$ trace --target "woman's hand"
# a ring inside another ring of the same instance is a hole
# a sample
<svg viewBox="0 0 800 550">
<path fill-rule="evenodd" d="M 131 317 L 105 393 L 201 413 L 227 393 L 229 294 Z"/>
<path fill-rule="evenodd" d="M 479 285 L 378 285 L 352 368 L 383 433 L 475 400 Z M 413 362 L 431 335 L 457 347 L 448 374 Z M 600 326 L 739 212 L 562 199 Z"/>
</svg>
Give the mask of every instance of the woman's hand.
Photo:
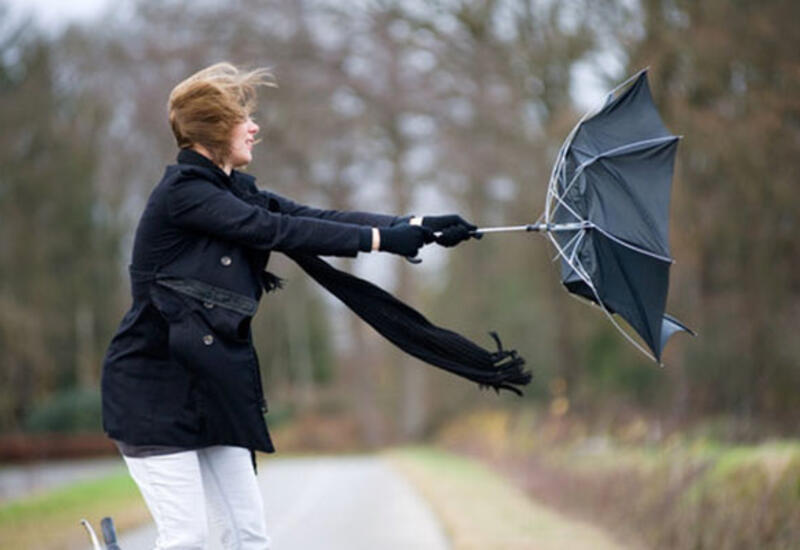
<svg viewBox="0 0 800 550">
<path fill-rule="evenodd" d="M 449 214 L 451 215 L 431 216 L 424 216 L 420 218 L 412 218 L 411 224 L 417 223 L 420 225 L 440 234 L 435 236 L 435 240 L 439 245 L 447 247 L 452 247 L 472 237 L 478 239 L 482 238 L 482 234 L 473 234 L 472 232 L 476 230 L 477 226 L 467 221 L 457 214 Z"/>
<path fill-rule="evenodd" d="M 379 250 L 411 257 L 416 256 L 419 249 L 425 244 L 432 242 L 434 239 L 433 231 L 427 227 L 415 225 L 400 224 L 391 227 L 379 228 Z"/>
</svg>

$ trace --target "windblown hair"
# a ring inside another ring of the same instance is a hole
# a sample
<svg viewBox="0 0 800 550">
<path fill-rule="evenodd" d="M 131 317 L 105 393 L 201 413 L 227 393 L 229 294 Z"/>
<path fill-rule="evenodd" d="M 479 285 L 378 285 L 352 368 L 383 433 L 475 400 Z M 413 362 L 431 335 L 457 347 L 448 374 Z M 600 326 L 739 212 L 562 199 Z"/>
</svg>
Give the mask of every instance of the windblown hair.
<svg viewBox="0 0 800 550">
<path fill-rule="evenodd" d="M 192 75 L 174 87 L 170 94 L 168 102 L 168 114 L 171 127 L 179 148 L 187 148 L 199 143 L 210 152 L 215 163 L 222 164 L 230 154 L 230 140 L 233 128 L 238 124 L 245 121 L 255 109 L 257 96 L 256 91 L 258 86 L 276 87 L 273 75 L 268 69 L 262 68 L 246 71 L 226 62 L 222 62 L 210 66 Z"/>
</svg>

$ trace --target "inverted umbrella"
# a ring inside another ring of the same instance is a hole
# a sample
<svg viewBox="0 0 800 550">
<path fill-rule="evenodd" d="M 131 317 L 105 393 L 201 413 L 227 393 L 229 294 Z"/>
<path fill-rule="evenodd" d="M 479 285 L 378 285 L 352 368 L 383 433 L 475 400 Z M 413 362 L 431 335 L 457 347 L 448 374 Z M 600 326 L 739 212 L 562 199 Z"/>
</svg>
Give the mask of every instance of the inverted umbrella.
<svg viewBox="0 0 800 550">
<path fill-rule="evenodd" d="M 569 292 L 589 300 L 600 307 L 619 331 L 642 352 L 660 363 L 664 345 L 671 335 L 680 331 L 693 332 L 674 318 L 664 313 L 672 261 L 668 243 L 668 225 L 670 194 L 676 148 L 679 139 L 666 129 L 654 104 L 644 69 L 609 93 L 602 107 L 585 115 L 575 126 L 561 147 L 550 178 L 544 212 L 537 222 L 523 226 L 480 228 L 475 233 L 524 230 L 544 233 L 554 246 L 561 261 L 561 280 Z M 625 320 L 642 339 L 647 350 L 621 328 L 613 313 Z"/>
</svg>

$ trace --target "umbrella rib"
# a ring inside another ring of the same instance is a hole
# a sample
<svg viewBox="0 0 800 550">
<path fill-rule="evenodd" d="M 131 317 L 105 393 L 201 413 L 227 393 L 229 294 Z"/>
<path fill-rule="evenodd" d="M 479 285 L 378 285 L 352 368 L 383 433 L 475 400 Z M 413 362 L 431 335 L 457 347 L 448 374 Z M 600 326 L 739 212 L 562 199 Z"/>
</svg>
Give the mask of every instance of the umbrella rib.
<svg viewBox="0 0 800 550">
<path fill-rule="evenodd" d="M 584 222 L 591 221 L 582 218 L 577 212 L 566 203 L 564 199 L 567 193 L 575 183 L 580 175 L 590 166 L 600 159 L 624 152 L 636 150 L 643 145 L 649 145 L 668 142 L 680 139 L 676 136 L 667 136 L 669 137 L 647 139 L 617 147 L 601 153 L 585 161 L 578 166 L 569 182 L 564 188 L 560 195 L 553 190 L 552 185 L 548 186 L 548 193 L 556 200 L 557 204 L 555 208 L 550 212 L 550 217 L 562 206 L 575 217 L 579 221 Z M 628 243 L 614 236 L 606 230 L 599 226 L 592 224 L 605 235 L 616 242 L 630 249 L 669 263 L 674 263 L 673 259 L 647 250 Z M 563 157 L 560 161 L 562 169 L 565 165 Z"/>
<path fill-rule="evenodd" d="M 549 223 L 553 216 L 560 206 L 564 206 L 571 213 L 580 221 L 584 221 L 569 205 L 564 202 L 563 198 L 566 194 L 567 188 L 560 197 L 557 188 L 559 179 L 566 181 L 567 178 L 565 156 L 567 147 L 571 142 L 573 137 L 572 133 L 560 151 L 548 186 L 547 192 L 548 196 L 545 203 L 545 210 L 544 215 L 546 223 Z M 558 203 L 553 208 L 553 198 Z"/>
<path fill-rule="evenodd" d="M 631 344 L 647 357 L 663 366 L 653 355 L 634 339 L 623 329 L 610 312 L 605 305 L 589 276 L 585 271 L 580 261 L 574 262 L 569 259 L 566 255 L 550 232 L 547 236 L 563 259 L 583 281 L 591 290 L 595 297 L 597 304 L 615 327 Z"/>
<path fill-rule="evenodd" d="M 645 67 L 618 85 L 606 94 L 602 102 L 598 102 L 596 106 L 586 111 L 580 119 L 573 127 L 570 131 L 559 150 L 556 161 L 553 166 L 548 187 L 548 195 L 552 195 L 552 189 L 557 179 L 557 174 L 559 170 L 564 169 L 564 179 L 566 179 L 566 173 L 564 165 L 564 158 L 568 149 L 581 125 L 588 119 L 594 116 L 603 110 L 610 102 L 613 97 L 616 93 L 648 71 L 649 67 Z M 548 197 L 545 202 L 545 211 L 543 215 L 547 223 L 549 223 L 552 215 L 550 211 L 551 203 Z"/>
<path fill-rule="evenodd" d="M 654 258 L 671 264 L 674 263 L 674 259 L 653 252 L 629 243 L 615 236 L 605 229 L 591 221 L 583 218 L 563 200 L 563 198 L 556 195 L 554 197 L 559 204 L 559 206 L 563 206 L 570 213 L 580 222 L 589 223 L 592 228 L 596 228 L 607 237 L 619 244 L 637 252 L 647 255 Z"/>
<path fill-rule="evenodd" d="M 576 230 L 576 234 L 563 246 L 565 252 L 569 250 L 572 246 L 572 252 L 570 252 L 570 257 L 574 258 L 578 247 L 583 238 L 585 234 L 585 230 Z M 558 259 L 560 255 L 556 254 L 551 261 L 554 261 Z"/>
<path fill-rule="evenodd" d="M 587 221 L 569 205 L 564 200 L 568 187 L 560 196 L 554 189 L 553 183 L 557 183 L 558 178 L 557 175 L 555 181 L 551 181 L 551 183 L 548 187 L 548 193 L 550 201 L 546 203 L 547 208 L 545 214 L 550 214 L 546 216 L 546 221 L 549 225 L 553 215 L 558 210 L 559 206 L 562 206 L 575 217 L 578 221 L 583 222 Z M 551 212 L 549 207 L 552 201 L 553 198 L 558 203 Z M 562 169 L 564 179 L 566 179 L 566 174 L 565 169 Z M 561 167 L 565 167 L 565 163 L 562 158 L 561 163 Z M 577 179 L 574 177 L 570 185 Z"/>
<path fill-rule="evenodd" d="M 575 243 L 574 243 L 572 251 L 570 255 L 571 259 L 574 261 L 576 255 L 579 247 L 582 241 L 586 234 L 585 230 L 579 232 L 579 236 Z"/>
<path fill-rule="evenodd" d="M 597 229 L 605 236 L 619 244 L 627 248 L 637 252 L 671 264 L 674 263 L 674 259 L 647 250 L 631 244 L 615 236 L 597 224 L 593 224 L 593 228 Z"/>
<path fill-rule="evenodd" d="M 589 220 L 586 220 L 579 214 L 569 205 L 562 199 L 564 198 L 557 195 L 553 195 L 558 203 L 557 207 L 553 210 L 553 214 L 557 210 L 559 206 L 562 206 L 570 213 L 580 222 L 586 222 Z"/>
<path fill-rule="evenodd" d="M 589 159 L 581 163 L 576 169 L 569 182 L 564 188 L 561 197 L 565 197 L 568 192 L 577 180 L 580 175 L 590 166 L 602 158 L 605 158 L 629 152 L 635 151 L 644 146 L 659 144 L 680 139 L 676 136 L 668 136 L 660 138 L 653 138 L 623 145 L 600 153 Z M 563 158 L 559 162 L 563 162 Z"/>
<path fill-rule="evenodd" d="M 640 198 L 634 193 L 633 188 L 626 179 L 609 168 L 605 167 L 612 179 L 616 181 L 622 191 L 626 194 L 627 200 L 632 203 L 643 220 L 647 225 L 649 229 L 655 233 L 659 233 L 658 226 L 647 208 L 642 202 Z M 660 251 L 647 248 L 642 244 L 641 247 L 645 253 L 650 252 L 654 254 L 660 259 L 672 263 L 672 259 L 668 256 L 670 251 L 666 250 L 666 254 Z M 623 244 L 627 244 L 621 241 L 617 241 Z"/>
<path fill-rule="evenodd" d="M 647 139 L 621 145 L 597 154 L 592 158 L 585 161 L 580 165 L 590 164 L 603 157 L 611 157 L 636 151 L 647 148 L 650 146 L 679 140 L 680 136 L 668 135 L 670 136 L 665 136 Z"/>
<path fill-rule="evenodd" d="M 624 87 L 631 82 L 637 79 L 644 73 L 648 71 L 649 67 L 645 67 L 630 77 L 610 91 L 606 96 L 606 101 L 618 91 Z M 602 106 L 600 108 L 602 111 Z"/>
<path fill-rule="evenodd" d="M 608 310 L 605 305 L 601 301 L 601 308 L 607 317 L 621 334 L 635 347 L 647 357 L 662 366 L 664 365 L 654 357 L 655 356 L 648 351 L 623 329 L 613 316 Z"/>
<path fill-rule="evenodd" d="M 567 150 L 571 144 L 578 130 L 584 121 L 598 112 L 602 109 L 602 105 L 594 109 L 587 111 L 575 125 L 572 129 L 559 150 L 556 161 L 551 172 L 550 180 L 548 184 L 548 196 L 545 202 L 545 209 L 544 216 L 547 223 L 549 223 L 553 213 L 550 210 L 552 201 L 550 197 L 556 196 L 553 190 L 558 180 L 558 173 L 560 169 L 563 173 L 564 180 L 566 179 L 565 162 L 564 162 Z"/>
</svg>

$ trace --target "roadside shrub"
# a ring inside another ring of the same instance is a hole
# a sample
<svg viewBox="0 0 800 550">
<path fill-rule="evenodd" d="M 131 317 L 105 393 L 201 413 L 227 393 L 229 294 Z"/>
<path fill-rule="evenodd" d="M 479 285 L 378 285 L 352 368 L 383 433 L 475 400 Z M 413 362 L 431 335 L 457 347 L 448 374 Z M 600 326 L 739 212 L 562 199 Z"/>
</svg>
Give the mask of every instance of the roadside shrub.
<svg viewBox="0 0 800 550">
<path fill-rule="evenodd" d="M 441 430 L 437 440 L 448 449 L 482 457 L 515 479 L 533 498 L 590 522 L 601 524 L 635 547 L 658 550 L 788 550 L 797 548 L 800 540 L 800 443 L 795 440 L 764 441 L 758 444 L 734 445 L 713 440 L 676 435 L 659 442 L 645 443 L 646 437 L 616 438 L 606 433 L 578 435 L 580 422 L 529 413 L 514 418 L 493 411 L 472 413 L 455 420 Z"/>
<path fill-rule="evenodd" d="M 762 462 L 749 461 L 725 471 L 720 475 L 709 475 L 704 479 L 700 495 L 689 507 L 692 513 L 686 516 L 667 533 L 673 541 L 684 538 L 681 544 L 663 544 L 658 547 L 667 548 L 737 549 L 765 548 L 785 550 L 795 548 L 800 537 L 800 524 L 797 520 L 797 511 L 800 504 L 798 489 L 800 482 L 800 457 L 795 456 L 788 464 L 770 464 Z"/>
<path fill-rule="evenodd" d="M 101 398 L 99 389 L 70 389 L 58 393 L 46 400 L 36 405 L 28 414 L 23 422 L 23 430 L 30 432 L 58 432 L 62 433 L 85 432 L 102 432 L 101 411 Z"/>
</svg>

